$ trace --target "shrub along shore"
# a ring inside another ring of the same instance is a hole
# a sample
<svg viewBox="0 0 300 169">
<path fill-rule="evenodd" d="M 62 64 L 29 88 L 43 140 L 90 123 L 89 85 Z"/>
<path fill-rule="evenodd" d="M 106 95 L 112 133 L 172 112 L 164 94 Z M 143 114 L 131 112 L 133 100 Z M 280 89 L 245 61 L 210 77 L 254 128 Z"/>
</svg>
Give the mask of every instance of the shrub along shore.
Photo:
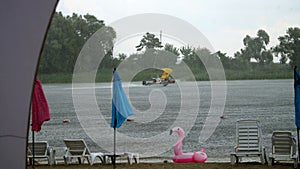
<svg viewBox="0 0 300 169">
<path fill-rule="evenodd" d="M 279 72 L 263 71 L 238 71 L 229 70 L 225 71 L 226 80 L 255 80 L 276 79 L 292 79 L 293 77 L 293 71 L 283 71 Z M 73 74 L 41 74 L 39 75 L 38 75 L 42 83 L 72 83 Z M 99 73 L 96 75 L 95 82 L 111 82 L 112 78 L 112 74 L 108 71 L 107 71 L 103 73 Z M 137 74 L 132 81 L 136 81 L 151 80 L 151 75 L 153 75 L 153 73 L 144 73 L 140 74 Z M 206 81 L 210 80 L 207 74 L 208 73 L 197 73 L 199 74 L 194 74 L 195 79 L 198 81 Z M 186 81 L 190 81 L 190 79 L 181 79 L 179 80 Z"/>
</svg>

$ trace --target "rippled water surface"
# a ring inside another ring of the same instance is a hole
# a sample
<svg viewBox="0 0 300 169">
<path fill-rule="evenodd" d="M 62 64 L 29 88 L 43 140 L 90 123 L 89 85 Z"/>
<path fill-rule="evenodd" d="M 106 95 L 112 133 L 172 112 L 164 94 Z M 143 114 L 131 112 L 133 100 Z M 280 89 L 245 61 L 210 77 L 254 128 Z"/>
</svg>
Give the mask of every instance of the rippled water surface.
<svg viewBox="0 0 300 169">
<path fill-rule="evenodd" d="M 159 86 L 143 86 L 139 83 L 122 83 L 125 89 L 136 115 L 134 122 L 125 122 L 118 130 L 117 136 L 122 140 L 117 143 L 117 151 L 136 151 L 142 154 L 146 157 L 150 156 L 172 157 L 173 154 L 172 147 L 176 142 L 178 136 L 166 134 L 174 125 L 179 124 L 184 128 L 190 128 L 184 141 L 183 148 L 185 152 L 197 151 L 201 148 L 206 148 L 209 157 L 220 158 L 228 158 L 235 144 L 235 122 L 240 119 L 256 119 L 261 122 L 263 134 L 263 143 L 269 153 L 271 141 L 270 143 L 272 131 L 277 130 L 288 130 L 295 131 L 294 119 L 293 92 L 293 80 L 247 80 L 243 81 L 226 81 L 227 86 L 224 112 L 216 112 L 208 113 L 212 105 L 216 106 L 222 106 L 222 98 L 219 99 L 220 104 L 212 104 L 212 91 L 210 82 L 182 82 L 165 87 Z M 72 98 L 72 84 L 44 84 L 43 87 L 45 93 L 51 110 L 51 120 L 43 124 L 41 132 L 36 134 L 36 140 L 47 140 L 51 146 L 58 147 L 64 147 L 63 139 L 68 138 L 84 138 L 92 151 L 101 150 L 111 151 L 113 139 L 112 136 L 113 131 L 110 127 L 111 95 L 112 90 L 110 83 L 100 83 L 95 85 L 85 84 L 81 84 L 73 87 L 75 93 Z M 219 122 L 209 138 L 202 142 L 198 141 L 202 137 L 200 133 L 203 128 L 208 115 L 213 119 Z M 77 107 L 81 114 L 76 114 L 75 108 L 73 102 L 73 97 L 83 105 Z M 71 123 L 63 123 L 63 119 L 70 119 Z M 160 148 L 164 153 L 157 153 L 156 147 Z M 225 117 L 224 119 L 220 119 L 220 113 Z M 88 96 L 95 93 L 94 97 Z M 95 101 L 95 105 L 90 103 Z M 129 138 L 138 138 L 136 140 Z M 98 120 L 101 116 L 102 120 Z M 215 110 L 220 110 L 220 107 Z M 86 134 L 87 131 L 91 133 Z"/>
</svg>

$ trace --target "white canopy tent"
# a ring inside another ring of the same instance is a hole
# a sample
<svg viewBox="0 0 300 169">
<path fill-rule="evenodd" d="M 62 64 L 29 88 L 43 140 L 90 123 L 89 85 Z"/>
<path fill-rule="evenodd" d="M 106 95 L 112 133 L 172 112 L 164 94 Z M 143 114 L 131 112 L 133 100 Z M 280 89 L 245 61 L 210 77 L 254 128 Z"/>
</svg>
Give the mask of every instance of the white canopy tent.
<svg viewBox="0 0 300 169">
<path fill-rule="evenodd" d="M 0 86 L 0 110 L 1 114 L 0 123 L 0 149 L 1 153 L 0 158 L 0 163 L 2 168 L 17 169 L 26 168 L 26 148 L 29 125 L 30 109 L 30 104 L 34 79 L 38 65 L 38 61 L 42 50 L 43 44 L 49 24 L 56 7 L 58 0 L 9 0 L 9 1 L 0 1 L 0 17 L 1 21 L 0 32 L 0 53 L 1 58 L 0 65 L 0 77 L 1 81 Z"/>
</svg>

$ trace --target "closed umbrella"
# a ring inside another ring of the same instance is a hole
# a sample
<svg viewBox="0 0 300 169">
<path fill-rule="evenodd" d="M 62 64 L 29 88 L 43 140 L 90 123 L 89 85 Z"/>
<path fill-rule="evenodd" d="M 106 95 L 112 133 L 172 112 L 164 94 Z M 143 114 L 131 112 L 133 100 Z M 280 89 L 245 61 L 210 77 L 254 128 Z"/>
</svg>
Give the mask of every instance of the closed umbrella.
<svg viewBox="0 0 300 169">
<path fill-rule="evenodd" d="M 42 86 L 40 80 L 36 77 L 34 84 L 34 89 L 32 97 L 32 132 L 33 152 L 33 169 L 34 167 L 34 132 L 39 132 L 44 121 L 46 121 L 50 120 L 50 113 L 47 101 L 43 91 Z"/>
<path fill-rule="evenodd" d="M 298 146 L 298 150 L 300 154 L 299 140 L 299 136 L 300 122 L 300 74 L 298 69 L 297 66 L 295 66 L 294 71 L 294 93 L 295 101 L 294 99 L 295 109 L 295 121 L 297 128 L 297 132 Z"/>
<path fill-rule="evenodd" d="M 50 113 L 47 101 L 43 91 L 41 83 L 39 79 L 37 77 L 35 80 L 33 96 L 32 97 L 32 131 L 34 131 L 39 132 L 44 121 L 46 121 L 50 120 Z"/>
<path fill-rule="evenodd" d="M 114 152 L 113 165 L 115 165 L 116 145 L 116 128 L 119 128 L 126 119 L 131 115 L 133 115 L 133 112 L 131 106 L 128 101 L 125 92 L 123 91 L 121 79 L 118 74 L 118 73 L 115 68 L 113 72 L 113 89 L 112 108 L 112 112 L 111 127 L 114 128 Z"/>
</svg>

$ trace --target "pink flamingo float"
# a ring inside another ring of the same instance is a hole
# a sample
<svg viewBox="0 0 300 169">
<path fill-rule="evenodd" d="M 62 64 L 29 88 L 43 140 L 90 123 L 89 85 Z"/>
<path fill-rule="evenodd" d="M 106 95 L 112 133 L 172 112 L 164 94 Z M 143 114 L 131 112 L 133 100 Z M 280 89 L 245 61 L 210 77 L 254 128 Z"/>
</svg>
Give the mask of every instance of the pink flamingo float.
<svg viewBox="0 0 300 169">
<path fill-rule="evenodd" d="M 178 134 L 179 137 L 177 142 L 174 148 L 174 152 L 175 156 L 172 158 L 173 162 L 178 163 L 186 163 L 190 162 L 201 163 L 205 162 L 207 160 L 207 156 L 206 151 L 205 149 L 201 149 L 200 151 L 196 152 L 183 153 L 182 150 L 182 143 L 185 136 L 184 136 L 185 134 L 183 129 L 179 127 L 174 127 L 174 128 L 170 130 L 170 135 L 174 132 Z"/>
</svg>

